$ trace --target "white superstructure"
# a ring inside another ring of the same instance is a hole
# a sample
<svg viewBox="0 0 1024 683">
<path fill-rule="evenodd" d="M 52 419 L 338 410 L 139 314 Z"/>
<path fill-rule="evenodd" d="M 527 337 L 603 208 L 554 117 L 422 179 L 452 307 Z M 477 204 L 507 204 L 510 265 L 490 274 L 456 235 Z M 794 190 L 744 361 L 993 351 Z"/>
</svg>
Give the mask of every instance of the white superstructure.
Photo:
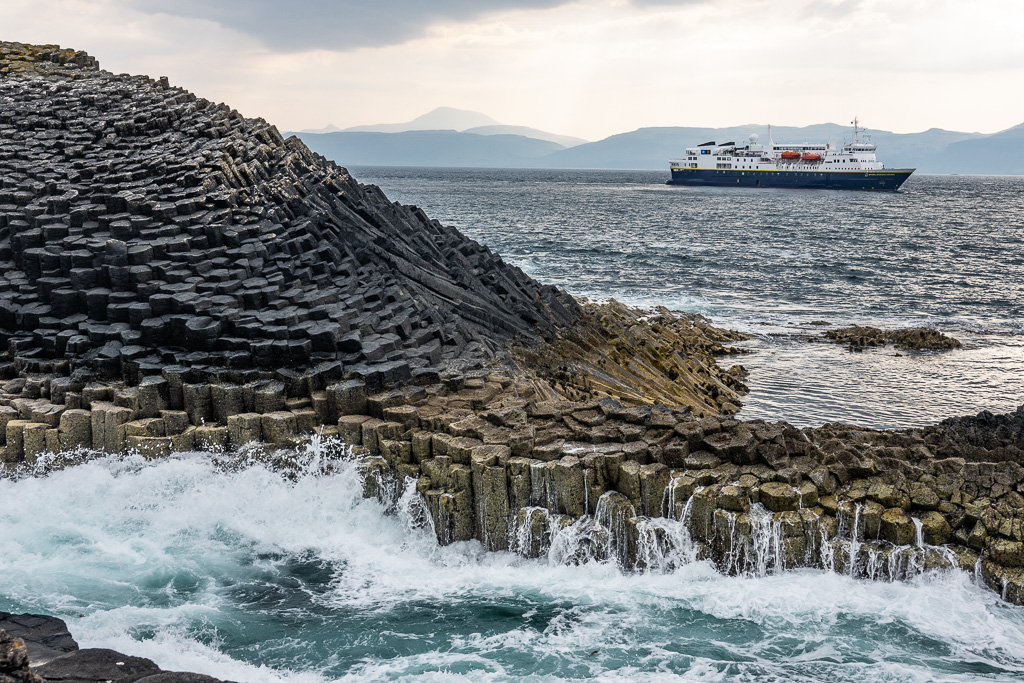
<svg viewBox="0 0 1024 683">
<path fill-rule="evenodd" d="M 673 171 L 688 169 L 713 170 L 743 170 L 789 172 L 864 172 L 884 169 L 883 164 L 877 160 L 875 154 L 876 148 L 867 137 L 861 135 L 858 123 L 855 118 L 853 141 L 840 146 L 835 140 L 824 144 L 775 144 L 772 140 L 769 126 L 769 142 L 765 144 L 760 143 L 758 134 L 751 134 L 747 145 L 737 146 L 734 141 L 721 144 L 710 142 L 691 148 L 686 148 L 686 157 L 669 160 Z"/>
</svg>

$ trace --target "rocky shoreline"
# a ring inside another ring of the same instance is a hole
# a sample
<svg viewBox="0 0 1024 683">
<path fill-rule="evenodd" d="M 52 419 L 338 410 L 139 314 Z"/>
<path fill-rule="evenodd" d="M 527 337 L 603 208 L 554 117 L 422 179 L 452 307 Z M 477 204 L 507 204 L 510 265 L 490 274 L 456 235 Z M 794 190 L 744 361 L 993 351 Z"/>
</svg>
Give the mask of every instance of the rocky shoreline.
<svg viewBox="0 0 1024 683">
<path fill-rule="evenodd" d="M 71 386 L 42 379 L 11 380 L 0 395 L 6 466 L 15 472 L 40 472 L 101 454 L 131 453 L 159 459 L 181 451 L 221 453 L 246 447 L 248 455 L 298 449 L 309 437 L 340 439 L 359 460 L 366 494 L 392 504 L 410 479 L 425 502 L 426 518 L 441 544 L 477 539 L 489 550 L 515 552 L 534 557 L 547 553 L 558 534 L 582 534 L 583 554 L 566 560 L 613 559 L 626 571 L 654 569 L 658 559 L 692 549 L 694 558 L 709 559 L 725 574 L 813 567 L 873 578 L 905 578 L 926 569 L 950 567 L 971 571 L 1010 602 L 1024 605 L 1024 407 L 1009 415 L 950 419 L 932 427 L 884 432 L 839 424 L 799 429 L 787 424 L 743 421 L 685 406 L 633 405 L 608 397 L 567 402 L 535 375 L 515 378 L 498 370 L 445 374 L 439 382 L 372 391 L 361 379 L 343 381 L 301 398 L 255 386 L 184 384 L 174 390 L 166 377 L 150 378 L 138 387 Z M 20 397 L 29 386 L 40 398 Z"/>
<path fill-rule="evenodd" d="M 104 454 L 160 459 L 185 451 L 266 455 L 292 452 L 314 436 L 347 444 L 363 475 L 364 494 L 392 505 L 408 486 L 420 495 L 419 522 L 443 545 L 476 539 L 488 550 L 553 556 L 562 563 L 613 560 L 623 571 L 670 570 L 683 561 L 708 560 L 726 574 L 758 574 L 812 566 L 870 579 L 897 580 L 945 567 L 968 571 L 1011 603 L 1024 605 L 1024 407 L 1009 415 L 951 419 L 924 429 L 880 431 L 836 424 L 813 428 L 733 419 L 745 391 L 743 366 L 719 367 L 739 334 L 716 328 L 699 316 L 576 301 L 565 292 L 538 283 L 462 234 L 386 197 L 259 119 L 248 119 L 158 79 L 109 74 L 84 52 L 0 42 L 0 380 L 1 476 L 28 476 Z M 833 331 L 835 340 L 858 348 L 883 343 L 948 348 L 956 341 L 919 331 L 893 335 L 864 327 Z M 154 671 L 137 680 L 213 680 Z"/>
</svg>

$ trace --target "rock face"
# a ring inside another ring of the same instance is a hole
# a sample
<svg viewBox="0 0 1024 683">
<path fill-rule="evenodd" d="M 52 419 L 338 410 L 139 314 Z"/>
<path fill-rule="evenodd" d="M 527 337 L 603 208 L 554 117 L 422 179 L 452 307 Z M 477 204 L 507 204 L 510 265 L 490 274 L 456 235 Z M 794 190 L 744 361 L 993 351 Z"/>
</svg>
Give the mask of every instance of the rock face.
<svg viewBox="0 0 1024 683">
<path fill-rule="evenodd" d="M 25 665 L 35 667 L 74 651 L 78 650 L 78 645 L 68 631 L 66 624 L 62 620 L 52 617 L 26 614 L 16 615 L 0 611 L 0 631 L 5 632 L 11 639 L 16 638 L 22 641 L 27 657 Z"/>
<path fill-rule="evenodd" d="M 516 341 L 534 340 L 576 322 L 581 310 L 565 292 L 539 284 L 477 243 L 425 216 L 420 209 L 393 204 L 376 187 L 358 185 L 345 170 L 312 153 L 295 138 L 284 140 L 274 127 L 153 79 L 102 72 L 89 55 L 55 47 L 0 43 L 0 335 L 12 358 L 0 371 L 69 374 L 80 369 L 133 385 L 173 364 L 191 369 L 198 379 L 257 380 L 259 370 L 318 367 L 328 375 L 384 376 L 407 381 L 418 372 L 435 374 L 444 361 L 461 359 L 478 364 Z"/>
<path fill-rule="evenodd" d="M 522 366 L 529 368 L 548 381 L 561 396 L 575 400 L 585 400 L 612 397 L 633 403 L 654 403 L 689 406 L 702 414 L 735 413 L 740 405 L 739 397 L 748 390 L 742 381 L 747 371 L 739 364 L 726 371 L 719 367 L 716 358 L 738 352 L 722 344 L 747 338 L 743 334 L 713 327 L 700 315 L 671 312 L 662 307 L 649 311 L 631 309 L 613 300 L 605 304 L 584 303 L 585 322 L 553 340 L 522 349 L 516 354 Z"/>
</svg>

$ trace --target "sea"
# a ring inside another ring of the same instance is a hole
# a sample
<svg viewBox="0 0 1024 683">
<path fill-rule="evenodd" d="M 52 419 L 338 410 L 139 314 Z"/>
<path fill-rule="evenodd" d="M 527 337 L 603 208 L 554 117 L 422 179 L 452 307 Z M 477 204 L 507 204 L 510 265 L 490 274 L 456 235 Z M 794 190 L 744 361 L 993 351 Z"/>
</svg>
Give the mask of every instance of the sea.
<svg viewBox="0 0 1024 683">
<path fill-rule="evenodd" d="M 286 476 L 253 458 L 182 452 L 159 462 L 74 452 L 81 465 L 50 469 L 46 458 L 31 476 L 0 479 L 0 610 L 53 614 L 66 620 L 82 647 L 107 647 L 152 659 L 165 669 L 195 671 L 238 682 L 422 681 L 997 681 L 1024 680 L 1024 608 L 1008 605 L 967 571 L 927 572 L 902 581 L 870 581 L 813 569 L 726 577 L 686 553 L 655 571 L 628 574 L 612 563 L 566 564 L 558 553 L 537 559 L 484 551 L 475 541 L 439 548 L 418 520 L 418 495 L 408 486 L 393 501 L 363 500 L 353 458 L 344 445 L 316 441 L 298 458 L 299 468 Z M 352 168 L 353 176 L 488 245 L 530 275 L 580 297 L 703 314 L 715 324 L 751 335 L 724 364 L 740 363 L 750 371 L 740 416 L 810 426 L 836 421 L 897 430 L 983 410 L 1005 413 L 1024 402 L 1024 177 L 913 176 L 899 193 L 666 187 L 666 171 L 626 171 Z M 888 347 L 856 353 L 822 339 L 823 330 L 854 323 L 888 328 L 927 325 L 962 340 L 963 349 L 941 352 L 907 352 Z"/>
</svg>

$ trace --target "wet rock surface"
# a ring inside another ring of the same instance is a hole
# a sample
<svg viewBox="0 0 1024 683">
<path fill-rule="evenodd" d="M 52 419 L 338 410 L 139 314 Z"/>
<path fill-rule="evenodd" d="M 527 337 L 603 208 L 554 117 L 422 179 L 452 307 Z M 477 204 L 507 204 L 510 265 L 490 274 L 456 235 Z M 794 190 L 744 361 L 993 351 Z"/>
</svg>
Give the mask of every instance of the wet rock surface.
<svg viewBox="0 0 1024 683">
<path fill-rule="evenodd" d="M 16 615 L 0 611 L 0 683 L 42 683 L 52 681 L 70 683 L 222 683 L 217 679 L 199 674 L 164 671 L 149 659 L 125 655 L 108 649 L 80 649 L 68 631 L 66 623 L 55 617 L 27 614 Z"/>
<path fill-rule="evenodd" d="M 65 623 L 58 618 L 28 614 L 16 615 L 0 611 L 0 629 L 13 638 L 22 639 L 27 655 L 26 665 L 35 667 L 74 651 L 78 649 L 78 645 L 69 632 Z"/>
<path fill-rule="evenodd" d="M 1010 414 L 951 419 L 932 427 L 890 432 L 838 425 L 799 429 L 787 424 L 736 420 L 726 416 L 700 417 L 686 408 L 629 408 L 610 398 L 584 402 L 546 400 L 506 377 L 492 374 L 483 380 L 496 391 L 490 403 L 473 408 L 469 389 L 439 391 L 408 404 L 402 425 L 363 415 L 361 441 L 350 432 L 355 455 L 366 459 L 367 493 L 386 501 L 412 479 L 426 502 L 425 512 L 440 544 L 477 539 L 487 548 L 570 562 L 612 558 L 626 571 L 667 568 L 678 562 L 708 559 L 725 573 L 761 574 L 799 567 L 816 567 L 874 579 L 895 580 L 946 567 L 968 570 L 1011 602 L 1024 604 L 1024 406 Z M 508 448 L 513 426 L 530 437 Z"/>
</svg>

